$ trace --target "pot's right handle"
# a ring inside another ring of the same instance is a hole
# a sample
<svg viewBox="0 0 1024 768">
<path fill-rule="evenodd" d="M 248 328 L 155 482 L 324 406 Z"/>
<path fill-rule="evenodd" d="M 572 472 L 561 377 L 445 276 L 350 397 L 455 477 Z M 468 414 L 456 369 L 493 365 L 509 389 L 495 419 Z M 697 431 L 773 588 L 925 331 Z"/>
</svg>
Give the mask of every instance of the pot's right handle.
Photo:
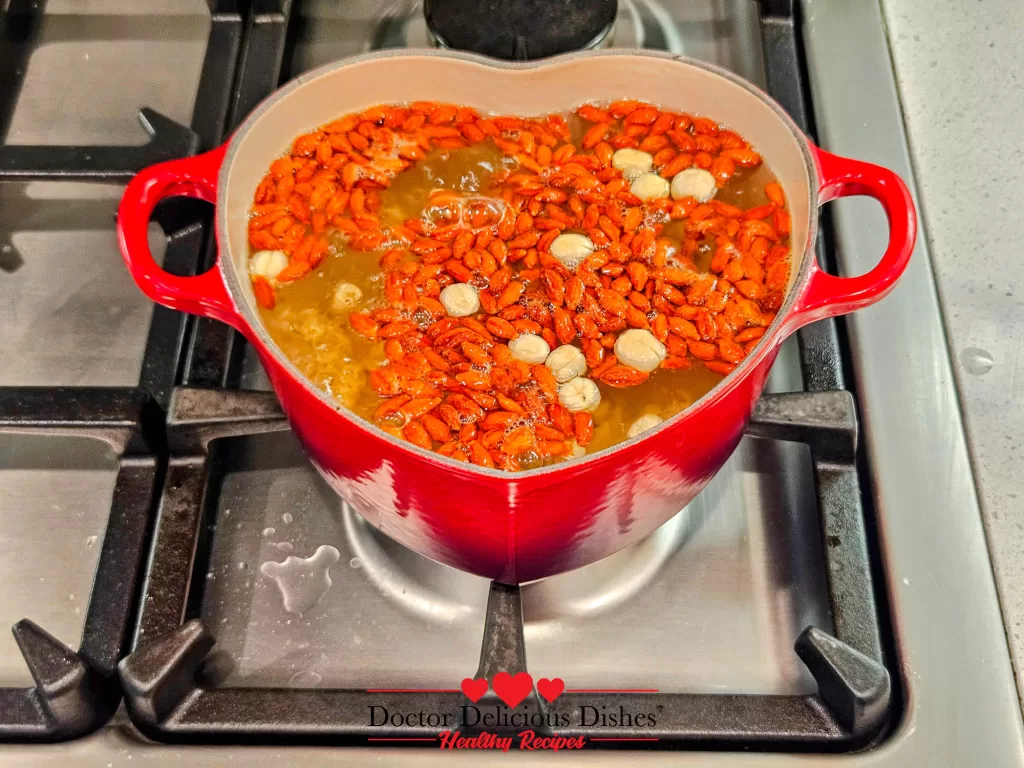
<svg viewBox="0 0 1024 768">
<path fill-rule="evenodd" d="M 215 204 L 217 193 L 217 178 L 226 150 L 225 145 L 206 153 L 151 166 L 140 171 L 128 184 L 118 209 L 116 227 L 121 252 L 127 267 L 136 283 L 145 295 L 161 305 L 225 322 L 244 331 L 244 324 L 216 266 L 197 276 L 177 276 L 166 271 L 156 264 L 149 247 L 147 234 L 149 220 L 156 205 L 166 197 L 183 196 L 197 198 Z"/>
<path fill-rule="evenodd" d="M 814 321 L 847 313 L 872 304 L 889 293 L 906 268 L 916 240 L 917 220 L 913 201 L 907 186 L 897 174 L 880 166 L 835 155 L 812 146 L 817 160 L 821 182 L 818 193 L 819 205 L 841 197 L 857 195 L 866 195 L 877 199 L 882 205 L 889 223 L 889 243 L 879 263 L 867 273 L 856 277 L 837 277 L 824 272 L 813 260 L 807 286 L 791 311 L 788 333 Z"/>
</svg>

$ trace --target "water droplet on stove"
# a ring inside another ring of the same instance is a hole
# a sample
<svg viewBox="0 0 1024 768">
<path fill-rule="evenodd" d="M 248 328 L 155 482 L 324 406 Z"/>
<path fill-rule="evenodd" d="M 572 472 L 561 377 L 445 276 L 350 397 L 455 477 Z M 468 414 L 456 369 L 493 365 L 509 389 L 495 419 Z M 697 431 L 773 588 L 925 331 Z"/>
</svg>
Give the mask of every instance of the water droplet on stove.
<svg viewBox="0 0 1024 768">
<path fill-rule="evenodd" d="M 358 569 L 362 567 L 363 564 L 361 559 L 358 557 L 352 557 L 349 562 L 350 567 L 354 569 Z"/>
<path fill-rule="evenodd" d="M 282 516 L 282 521 L 286 524 L 291 524 L 293 521 L 293 517 L 291 513 L 284 513 Z"/>
<path fill-rule="evenodd" d="M 263 575 L 273 579 L 277 585 L 282 597 L 285 611 L 295 614 L 302 614 L 317 604 L 332 583 L 329 572 L 331 567 L 340 560 L 340 553 L 335 547 L 321 544 L 310 558 L 287 557 L 283 562 L 267 561 L 261 565 L 260 570 Z"/>
<path fill-rule="evenodd" d="M 268 537 L 274 535 L 276 531 L 273 527 L 266 527 L 262 533 L 264 537 Z"/>
<path fill-rule="evenodd" d="M 74 600 L 75 599 L 75 595 L 73 593 L 69 593 L 71 594 L 68 594 L 67 599 L 69 602 Z"/>
<path fill-rule="evenodd" d="M 277 548 L 283 552 L 286 553 L 293 551 L 294 547 L 290 542 L 278 542 L 276 545 Z"/>
<path fill-rule="evenodd" d="M 289 680 L 289 685 L 296 687 L 314 687 L 322 681 L 322 676 L 311 670 L 302 670 L 294 674 Z"/>
<path fill-rule="evenodd" d="M 974 347 L 967 347 L 961 353 L 960 358 L 961 362 L 969 373 L 976 375 L 983 375 L 989 371 L 994 365 L 994 361 L 990 353 L 982 349 Z"/>
<path fill-rule="evenodd" d="M 904 585 L 909 585 L 911 584 L 911 580 L 908 578 L 904 578 L 903 581 Z"/>
<path fill-rule="evenodd" d="M 8 244 L 4 244 L 3 246 L 0 246 L 0 252 L 4 253 L 8 253 L 12 251 L 12 246 Z"/>
<path fill-rule="evenodd" d="M 85 540 L 85 546 L 90 548 L 94 546 L 98 540 L 98 536 L 94 535 L 90 535 Z"/>
<path fill-rule="evenodd" d="M 238 569 L 241 570 L 245 570 L 248 568 L 248 564 L 246 562 L 242 561 L 237 564 Z"/>
</svg>

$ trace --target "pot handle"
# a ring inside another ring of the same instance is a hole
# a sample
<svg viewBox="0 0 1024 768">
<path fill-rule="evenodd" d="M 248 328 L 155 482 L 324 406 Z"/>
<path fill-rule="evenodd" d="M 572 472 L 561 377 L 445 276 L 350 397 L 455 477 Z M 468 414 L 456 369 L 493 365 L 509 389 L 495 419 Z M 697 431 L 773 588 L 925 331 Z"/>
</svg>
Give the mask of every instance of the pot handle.
<svg viewBox="0 0 1024 768">
<path fill-rule="evenodd" d="M 153 165 L 140 171 L 128 184 L 118 209 L 116 227 L 120 249 L 126 265 L 137 285 L 146 296 L 163 306 L 219 320 L 241 329 L 243 324 L 216 266 L 199 275 L 186 277 L 171 274 L 156 264 L 149 247 L 147 233 L 149 220 L 156 205 L 166 197 L 182 196 L 200 199 L 212 203 L 216 202 L 217 178 L 226 150 L 226 145 L 203 154 Z"/>
<path fill-rule="evenodd" d="M 818 196 L 819 205 L 841 197 L 863 195 L 873 197 L 881 203 L 889 223 L 889 243 L 879 263 L 867 273 L 856 277 L 837 277 L 824 272 L 814 260 L 811 265 L 808 284 L 792 310 L 788 333 L 816 320 L 848 313 L 874 303 L 889 293 L 907 266 L 916 240 L 917 220 L 914 204 L 907 186 L 897 174 L 885 168 L 865 162 L 835 155 L 812 146 L 817 160 L 821 180 Z"/>
</svg>

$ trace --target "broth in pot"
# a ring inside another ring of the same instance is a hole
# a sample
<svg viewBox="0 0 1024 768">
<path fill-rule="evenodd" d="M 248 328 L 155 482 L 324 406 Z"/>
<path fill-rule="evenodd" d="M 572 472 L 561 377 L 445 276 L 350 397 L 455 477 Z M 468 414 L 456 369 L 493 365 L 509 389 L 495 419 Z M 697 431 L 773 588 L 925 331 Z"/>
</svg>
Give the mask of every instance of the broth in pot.
<svg viewBox="0 0 1024 768">
<path fill-rule="evenodd" d="M 790 270 L 789 216 L 781 188 L 759 156 L 739 135 L 708 119 L 625 100 L 536 118 L 482 115 L 469 107 L 430 103 L 376 107 L 341 118 L 295 140 L 289 153 L 274 162 L 256 192 L 250 222 L 250 273 L 263 322 L 279 348 L 312 382 L 353 412 L 399 438 L 459 460 L 511 470 L 534 468 L 604 449 L 653 427 L 694 403 L 734 369 L 757 343 L 781 305 Z"/>
</svg>

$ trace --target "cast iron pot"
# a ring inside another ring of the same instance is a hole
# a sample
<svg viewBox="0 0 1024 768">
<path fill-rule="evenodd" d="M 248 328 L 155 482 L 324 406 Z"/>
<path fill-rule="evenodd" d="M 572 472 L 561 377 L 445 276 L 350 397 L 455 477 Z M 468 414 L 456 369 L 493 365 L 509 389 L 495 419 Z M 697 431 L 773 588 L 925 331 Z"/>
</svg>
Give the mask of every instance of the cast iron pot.
<svg viewBox="0 0 1024 768">
<path fill-rule="evenodd" d="M 256 350 L 294 430 L 315 466 L 342 498 L 380 530 L 423 555 L 479 575 L 511 583 L 534 580 L 592 563 L 650 534 L 694 498 L 734 451 L 783 340 L 806 323 L 856 310 L 885 297 L 905 269 L 915 241 L 916 219 L 910 193 L 897 175 L 881 167 L 832 155 L 812 145 L 775 101 L 754 86 L 717 67 L 671 55 L 628 51 L 574 54 L 518 65 L 452 52 L 402 51 L 348 58 L 298 77 L 265 100 L 223 146 L 201 155 L 143 169 L 128 185 L 118 213 L 118 233 L 124 260 L 143 293 L 160 304 L 225 322 L 240 330 Z M 563 111 L 586 102 L 605 102 L 622 98 L 640 99 L 664 107 L 711 117 L 745 137 L 762 155 L 783 186 L 792 216 L 793 270 L 785 302 L 756 349 L 705 397 L 655 429 L 597 454 L 547 468 L 511 473 L 462 464 L 397 440 L 341 407 L 302 375 L 280 351 L 260 323 L 247 272 L 247 218 L 254 191 L 269 165 L 301 134 L 345 114 L 378 104 L 431 100 L 469 105 L 483 112 L 529 115 Z M 841 278 L 822 272 L 813 251 L 820 204 L 845 195 L 868 195 L 880 200 L 890 223 L 889 244 L 878 265 L 865 275 Z M 193 278 L 170 275 L 154 262 L 145 237 L 149 218 L 158 201 L 173 194 L 195 197 L 215 204 L 219 261 L 214 269 Z"/>
</svg>

